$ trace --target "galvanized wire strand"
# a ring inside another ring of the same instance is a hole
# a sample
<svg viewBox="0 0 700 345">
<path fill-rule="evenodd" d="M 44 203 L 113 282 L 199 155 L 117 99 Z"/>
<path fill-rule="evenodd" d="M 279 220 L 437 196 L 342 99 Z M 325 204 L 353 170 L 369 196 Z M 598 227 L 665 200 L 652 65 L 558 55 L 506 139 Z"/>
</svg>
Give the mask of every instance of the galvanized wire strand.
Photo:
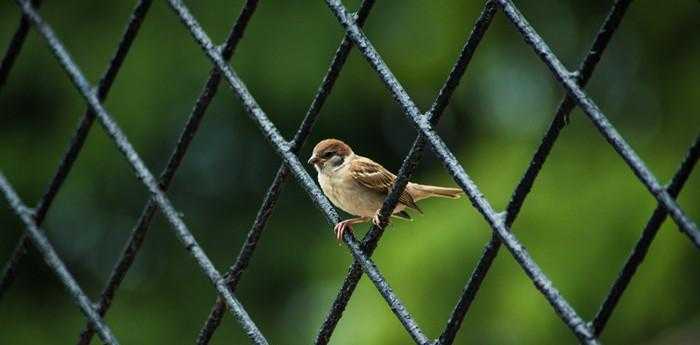
<svg viewBox="0 0 700 345">
<path fill-rule="evenodd" d="M 222 278 L 193 236 L 165 195 L 160 189 L 155 178 L 146 167 L 124 134 L 109 114 L 104 108 L 93 91 L 91 86 L 58 39 L 51 28 L 41 18 L 28 1 L 24 0 L 17 0 L 17 2 L 35 27 L 45 39 L 51 50 L 78 90 L 95 113 L 108 135 L 112 138 L 119 149 L 133 168 L 136 175 L 152 194 L 167 219 L 180 240 L 188 251 L 192 254 L 201 268 L 227 302 L 235 317 L 242 326 L 246 334 L 257 344 L 267 344 L 267 340 L 262 335 L 243 307 L 227 288 Z"/>
<path fill-rule="evenodd" d="M 282 185 L 287 179 L 289 171 L 283 163 L 278 169 L 273 181 L 267 192 L 245 241 L 234 263 L 225 275 L 228 286 L 234 292 L 243 273 L 248 266 L 253 254 L 281 193 Z M 290 145 L 290 151 L 296 154 L 308 137 L 324 103 L 333 87 L 348 57 L 352 47 L 351 41 L 345 36 L 337 49 L 329 68 L 316 92 L 312 102 Z M 208 316 L 198 334 L 196 344 L 205 345 L 209 343 L 214 333 L 220 324 L 225 311 L 225 305 L 221 299 L 217 298 Z M 365 0 L 361 4 L 356 16 L 359 25 L 363 25 L 375 0 Z M 357 268 L 361 271 L 361 266 Z"/>
<path fill-rule="evenodd" d="M 0 63 L 0 90 L 2 89 L 17 58 L 26 39 L 30 26 L 28 19 L 22 14 L 17 28 L 11 39 L 7 49 Z M 39 8 L 41 4 L 41 0 L 35 0 L 33 1 L 35 8 Z"/>
<path fill-rule="evenodd" d="M 682 232 L 689 237 L 696 247 L 700 248 L 700 232 L 695 224 L 684 212 L 647 167 L 642 160 L 618 132 L 598 107 L 577 84 L 577 79 L 575 74 L 570 73 L 553 53 L 547 45 L 510 0 L 497 0 L 508 18 L 516 27 L 523 37 L 526 43 L 532 47 L 536 53 L 549 68 L 555 77 L 583 111 L 589 117 L 600 132 L 629 166 L 644 185 L 667 210 Z"/>
<path fill-rule="evenodd" d="M 521 208 L 561 131 L 565 127 L 566 120 L 575 105 L 573 100 L 566 94 L 560 104 L 548 129 L 522 177 L 516 187 L 506 208 L 506 226 L 510 227 L 516 219 Z M 469 309 L 499 250 L 501 243 L 497 236 L 493 236 L 487 244 L 477 265 L 470 276 L 461 296 L 449 318 L 446 326 L 438 340 L 438 344 L 452 344 L 465 316 Z M 617 0 L 603 23 L 591 47 L 578 68 L 579 83 L 582 87 L 586 85 L 602 55 L 626 12 L 631 0 Z"/>
<path fill-rule="evenodd" d="M 42 224 L 56 196 L 69 174 L 82 149 L 95 117 L 94 112 L 88 107 L 80 121 L 70 142 L 49 185 L 35 208 L 34 220 L 38 226 Z M 97 94 L 98 99 L 102 101 L 106 98 L 119 70 L 122 65 L 143 21 L 152 1 L 148 0 L 143 0 L 138 2 L 131 15 L 116 51 L 98 85 Z M 16 277 L 18 264 L 26 254 L 29 243 L 29 237 L 24 233 L 20 238 L 11 255 L 4 267 L 2 276 L 0 280 L 0 299 L 11 285 Z"/>
<path fill-rule="evenodd" d="M 164 191 L 168 191 L 177 170 L 180 166 L 198 130 L 210 103 L 215 95 L 221 80 L 221 76 L 217 69 L 213 68 L 198 98 L 165 168 L 160 175 L 159 186 Z M 103 317 L 109 308 L 117 290 L 137 256 L 153 218 L 158 209 L 156 203 L 153 199 L 149 199 L 130 235 L 111 273 L 98 301 L 98 311 Z M 226 60 L 230 59 L 237 44 L 241 39 L 246 26 L 257 5 L 258 0 L 248 0 L 244 5 L 223 46 L 222 54 Z M 79 336 L 78 345 L 88 345 L 95 331 L 87 324 Z M 222 305 L 226 303 L 222 300 Z"/>
<path fill-rule="evenodd" d="M 24 224 L 25 229 L 33 244 L 40 253 L 47 264 L 55 273 L 74 301 L 80 308 L 89 321 L 97 330 L 99 337 L 105 344 L 114 345 L 118 345 L 118 342 L 107 325 L 103 321 L 93 308 L 92 304 L 59 257 L 44 234 L 44 231 L 40 229 L 34 221 L 32 212 L 22 202 L 1 171 L 0 174 L 0 189 L 14 212 L 21 220 Z"/>
<path fill-rule="evenodd" d="M 426 115 L 434 126 L 438 121 L 463 75 L 479 43 L 483 37 L 496 11 L 493 1 L 487 1 L 484 9 L 478 18 L 446 80 L 439 91 L 436 99 Z M 425 143 L 423 137 L 419 134 L 403 162 L 393 186 L 384 201 L 379 213 L 380 226 L 372 225 L 362 241 L 362 249 L 371 257 L 389 221 L 390 212 L 395 208 L 400 196 L 420 161 Z M 342 286 L 337 295 L 316 337 L 315 344 L 327 344 L 349 301 L 362 275 L 362 269 L 355 261 L 350 267 Z"/>
<path fill-rule="evenodd" d="M 591 324 L 594 332 L 598 336 L 602 333 L 612 313 L 637 270 L 645 258 L 648 251 L 660 227 L 666 219 L 668 213 L 666 209 L 663 205 L 659 204 L 646 224 L 638 241 L 629 256 L 615 281 Z M 698 135 L 688 151 L 685 158 L 674 175 L 670 183 L 666 189 L 673 198 L 677 198 L 680 192 L 693 170 L 700 156 L 700 135 Z"/>
<path fill-rule="evenodd" d="M 493 230 L 501 239 L 535 285 L 553 307 L 555 311 L 579 339 L 583 344 L 597 344 L 598 342 L 583 320 L 560 294 L 557 290 L 513 234 L 509 230 L 505 225 L 502 216 L 497 214 L 445 144 L 435 131 L 426 118 L 421 115 L 413 102 L 366 37 L 349 16 L 347 11 L 339 0 L 325 0 L 330 8 L 353 41 L 385 84 L 401 107 L 405 114 L 417 128 L 426 138 L 435 152 L 459 186 L 464 190 L 475 208 L 482 214 Z"/>
<path fill-rule="evenodd" d="M 225 63 L 209 38 L 182 2 L 177 0 L 169 0 L 170 5 L 215 65 L 221 70 L 234 92 L 242 102 L 245 110 L 259 127 L 274 149 L 279 154 L 305 191 L 310 195 L 315 204 L 319 207 L 330 224 L 335 224 L 340 220 L 336 211 L 304 168 L 296 155 L 289 148 L 289 144 L 283 138 L 277 129 L 257 103 L 233 69 Z M 358 242 L 350 232 L 346 232 L 343 237 L 343 242 L 347 244 L 354 258 L 360 262 L 365 271 L 389 305 L 394 313 L 416 342 L 420 344 L 429 344 L 429 340 L 423 333 L 412 317 L 371 260 L 364 254 Z"/>
</svg>

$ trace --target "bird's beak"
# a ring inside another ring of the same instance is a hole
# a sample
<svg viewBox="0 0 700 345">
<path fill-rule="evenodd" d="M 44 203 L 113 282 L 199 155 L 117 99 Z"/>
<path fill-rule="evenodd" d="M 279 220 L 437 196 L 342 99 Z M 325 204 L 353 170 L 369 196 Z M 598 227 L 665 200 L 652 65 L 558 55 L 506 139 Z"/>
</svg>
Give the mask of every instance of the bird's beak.
<svg viewBox="0 0 700 345">
<path fill-rule="evenodd" d="M 312 155 L 309 159 L 307 163 L 312 165 L 317 163 L 318 161 L 319 163 L 319 158 L 315 156 Z"/>
</svg>

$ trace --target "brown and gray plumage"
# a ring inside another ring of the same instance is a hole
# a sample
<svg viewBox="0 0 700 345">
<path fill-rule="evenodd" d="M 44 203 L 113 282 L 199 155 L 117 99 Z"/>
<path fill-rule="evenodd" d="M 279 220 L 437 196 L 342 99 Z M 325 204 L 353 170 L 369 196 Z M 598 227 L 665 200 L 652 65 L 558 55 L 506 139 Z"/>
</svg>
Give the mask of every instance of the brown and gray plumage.
<svg viewBox="0 0 700 345">
<path fill-rule="evenodd" d="M 382 206 L 384 200 L 394 184 L 396 176 L 379 164 L 368 158 L 355 154 L 348 145 L 338 139 L 326 139 L 321 141 L 316 145 L 308 162 L 314 166 L 318 173 L 318 181 L 324 193 L 335 206 L 350 214 L 358 216 L 338 223 L 335 227 L 337 239 L 341 239 L 345 230 L 351 229 L 351 225 L 372 220 L 373 224 L 378 224 L 378 213 Z M 411 219 L 405 209 L 410 208 L 422 213 L 416 202 L 431 197 L 459 198 L 462 194 L 462 189 L 423 185 L 409 182 L 401 195 L 392 215 L 397 217 Z"/>
</svg>

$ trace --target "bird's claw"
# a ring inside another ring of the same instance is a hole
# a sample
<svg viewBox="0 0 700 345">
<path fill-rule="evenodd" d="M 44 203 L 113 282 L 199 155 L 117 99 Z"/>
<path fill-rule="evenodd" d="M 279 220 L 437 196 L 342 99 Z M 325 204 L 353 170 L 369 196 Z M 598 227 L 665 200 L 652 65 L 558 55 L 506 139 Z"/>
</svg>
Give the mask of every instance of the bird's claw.
<svg viewBox="0 0 700 345">
<path fill-rule="evenodd" d="M 380 221 L 379 214 L 378 212 L 373 216 L 372 221 L 372 222 L 375 226 L 380 227 Z"/>
<path fill-rule="evenodd" d="M 345 230 L 348 229 L 349 231 L 353 231 L 352 230 L 351 224 L 350 226 L 347 221 L 340 221 L 342 222 L 337 223 L 334 228 L 336 235 L 337 240 L 340 241 L 342 240 Z"/>
</svg>

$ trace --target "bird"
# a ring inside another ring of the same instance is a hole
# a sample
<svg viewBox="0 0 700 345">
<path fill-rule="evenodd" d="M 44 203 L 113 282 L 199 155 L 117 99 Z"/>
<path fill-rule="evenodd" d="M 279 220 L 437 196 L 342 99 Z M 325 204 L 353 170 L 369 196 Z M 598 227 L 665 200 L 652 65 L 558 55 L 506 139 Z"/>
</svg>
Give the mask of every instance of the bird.
<svg viewBox="0 0 700 345">
<path fill-rule="evenodd" d="M 379 226 L 379 212 L 385 199 L 396 181 L 396 176 L 378 163 L 368 158 L 354 153 L 350 146 L 338 139 L 330 138 L 319 141 L 307 162 L 315 168 L 319 185 L 326 196 L 335 206 L 356 217 L 338 222 L 334 228 L 337 240 L 341 240 L 346 229 L 352 231 L 352 225 L 370 221 L 374 224 Z M 406 212 L 407 208 L 423 213 L 415 202 L 431 197 L 460 198 L 463 193 L 461 189 L 418 184 L 409 181 L 405 189 L 400 196 L 397 204 L 393 211 L 391 216 L 411 220 L 410 215 Z"/>
</svg>

